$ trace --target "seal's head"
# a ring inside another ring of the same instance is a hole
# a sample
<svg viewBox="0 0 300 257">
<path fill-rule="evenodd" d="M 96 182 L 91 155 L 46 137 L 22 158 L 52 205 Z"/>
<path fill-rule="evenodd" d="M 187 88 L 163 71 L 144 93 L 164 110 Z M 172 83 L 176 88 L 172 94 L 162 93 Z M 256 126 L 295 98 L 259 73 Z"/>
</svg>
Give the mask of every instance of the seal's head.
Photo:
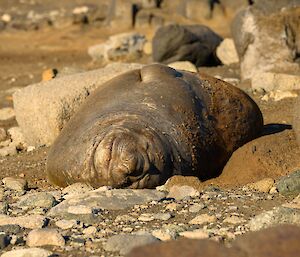
<svg viewBox="0 0 300 257">
<path fill-rule="evenodd" d="M 170 161 L 167 152 L 166 145 L 160 136 L 152 130 L 145 128 L 136 128 L 116 127 L 107 131 L 97 146 L 93 156 L 94 168 L 96 172 L 101 178 L 98 177 L 98 181 L 102 184 L 118 188 L 124 187 L 137 188 L 152 188 L 163 183 L 171 175 L 167 174 L 172 171 L 169 166 Z"/>
</svg>

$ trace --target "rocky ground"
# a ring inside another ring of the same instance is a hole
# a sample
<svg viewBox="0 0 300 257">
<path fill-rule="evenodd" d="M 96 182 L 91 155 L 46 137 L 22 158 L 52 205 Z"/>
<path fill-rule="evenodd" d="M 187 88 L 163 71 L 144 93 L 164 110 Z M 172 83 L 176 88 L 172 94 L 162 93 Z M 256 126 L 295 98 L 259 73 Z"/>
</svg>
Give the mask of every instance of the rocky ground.
<svg viewBox="0 0 300 257">
<path fill-rule="evenodd" d="M 281 223 L 300 224 L 299 176 L 300 160 L 300 150 L 296 143 L 292 123 L 295 98 L 275 99 L 264 93 L 251 90 L 248 84 L 240 82 L 240 73 L 237 65 L 199 68 L 200 71 L 226 80 L 245 90 L 258 104 L 264 116 L 265 128 L 262 136 L 237 150 L 229 161 L 220 177 L 206 182 L 201 182 L 194 178 L 174 177 L 163 186 L 153 190 L 110 189 L 106 187 L 95 189 L 83 184 L 75 184 L 64 189 L 58 188 L 48 183 L 45 172 L 45 165 L 48 147 L 22 149 L 17 147 L 18 154 L 0 157 L 0 176 L 2 180 L 0 187 L 0 249 L 4 256 L 25 256 L 27 250 L 33 256 L 125 256 L 134 247 L 156 242 L 183 238 L 208 239 L 229 245 L 237 238 L 244 234 Z M 18 89 L 42 80 L 42 73 L 48 69 L 90 70 L 101 67 L 102 63 L 93 62 L 86 52 L 89 46 L 105 41 L 107 37 L 121 31 L 101 27 L 72 24 L 59 29 L 54 27 L 43 27 L 38 30 L 16 30 L 12 28 L 0 31 L 0 110 L 13 107 L 12 94 Z M 18 126 L 11 108 L 1 112 L 0 127 L 6 130 Z M 136 28 L 150 39 L 153 35 L 153 28 Z M 147 63 L 151 62 L 150 56 L 145 55 L 135 62 Z M 227 30 L 222 36 L 227 36 Z"/>
</svg>

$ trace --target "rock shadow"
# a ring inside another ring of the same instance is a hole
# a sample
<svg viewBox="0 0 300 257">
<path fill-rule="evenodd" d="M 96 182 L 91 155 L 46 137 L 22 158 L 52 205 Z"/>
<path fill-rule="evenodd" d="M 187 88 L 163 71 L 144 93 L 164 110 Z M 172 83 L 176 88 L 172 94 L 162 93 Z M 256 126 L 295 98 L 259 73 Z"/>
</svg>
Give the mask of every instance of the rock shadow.
<svg viewBox="0 0 300 257">
<path fill-rule="evenodd" d="M 269 124 L 264 125 L 263 130 L 261 134 L 261 136 L 264 136 L 279 133 L 285 130 L 290 130 L 292 129 L 292 125 L 288 124 L 271 123 Z"/>
</svg>

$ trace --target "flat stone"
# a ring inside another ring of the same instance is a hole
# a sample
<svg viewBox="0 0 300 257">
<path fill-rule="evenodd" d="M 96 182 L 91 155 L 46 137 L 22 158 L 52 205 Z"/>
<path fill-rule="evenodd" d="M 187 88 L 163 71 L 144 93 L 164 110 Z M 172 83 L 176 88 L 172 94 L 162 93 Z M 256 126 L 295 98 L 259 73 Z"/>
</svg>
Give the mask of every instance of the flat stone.
<svg viewBox="0 0 300 257">
<path fill-rule="evenodd" d="M 93 208 L 88 206 L 82 205 L 79 205 L 75 206 L 69 206 L 67 212 L 71 214 L 80 214 L 78 215 L 85 214 L 92 214 L 93 212 Z"/>
<path fill-rule="evenodd" d="M 220 44 L 217 48 L 216 52 L 217 56 L 224 65 L 228 65 L 232 64 L 237 63 L 239 62 L 239 58 L 235 47 L 233 39 L 229 38 L 225 38 Z"/>
<path fill-rule="evenodd" d="M 284 207 L 294 209 L 299 209 L 300 211 L 300 194 L 290 202 L 282 205 Z"/>
<path fill-rule="evenodd" d="M 295 209 L 282 207 L 277 207 L 272 210 L 268 211 L 266 211 L 256 216 L 250 220 L 249 225 L 251 231 L 256 231 L 265 228 L 271 227 L 280 224 L 284 224 L 286 223 L 291 224 L 295 224 L 300 225 L 300 211 L 299 209 Z"/>
<path fill-rule="evenodd" d="M 8 156 L 12 156 L 17 154 L 17 150 L 15 145 L 13 145 L 9 144 L 9 145 L 2 148 L 0 148 L 0 156 L 4 156 L 2 157 Z"/>
<path fill-rule="evenodd" d="M 91 227 L 86 228 L 83 230 L 83 234 L 87 235 L 90 236 L 88 235 L 93 235 L 97 233 L 97 228 L 93 226 L 89 226 Z"/>
<path fill-rule="evenodd" d="M 4 120 L 2 121 L 12 119 L 15 117 L 15 112 L 13 108 L 7 107 L 8 108 L 4 108 L 0 109 L 0 120 Z"/>
<path fill-rule="evenodd" d="M 91 186 L 84 183 L 75 183 L 73 184 L 68 186 L 62 190 L 63 195 L 64 194 L 68 194 L 68 197 L 72 196 L 77 195 L 83 194 L 93 190 L 95 189 Z"/>
<path fill-rule="evenodd" d="M 153 221 L 155 219 L 152 214 L 141 214 L 141 216 L 137 219 L 140 221 L 146 222 Z"/>
<path fill-rule="evenodd" d="M 152 235 L 162 241 L 174 240 L 176 237 L 178 235 L 169 230 L 163 229 L 158 229 L 160 230 L 156 230 L 152 231 Z"/>
<path fill-rule="evenodd" d="M 286 91 L 278 90 L 274 90 L 269 92 L 262 97 L 261 100 L 266 101 L 272 100 L 276 101 L 280 101 L 287 98 L 295 98 L 299 95 L 295 92 L 293 91 Z"/>
<path fill-rule="evenodd" d="M 200 194 L 197 190 L 190 186 L 172 186 L 170 189 L 169 193 L 167 197 L 169 198 L 173 198 L 176 200 L 182 200 L 187 198 L 200 196 Z"/>
<path fill-rule="evenodd" d="M 209 233 L 206 231 L 202 229 L 195 229 L 197 230 L 190 231 L 186 231 L 179 233 L 179 235 L 190 239 L 204 239 L 209 238 Z"/>
<path fill-rule="evenodd" d="M 104 249 L 107 251 L 118 252 L 122 255 L 129 253 L 132 249 L 136 247 L 154 243 L 159 241 L 159 240 L 151 235 L 137 235 L 129 234 L 131 235 L 124 234 L 120 234 L 118 235 L 112 236 L 112 237 L 108 239 L 106 244 L 104 245 Z"/>
<path fill-rule="evenodd" d="M 0 228 L 0 232 L 3 232 L 7 234 L 16 234 L 20 233 L 23 229 L 18 225 L 1 225 Z"/>
<path fill-rule="evenodd" d="M 192 63 L 188 61 L 176 61 L 178 62 L 173 62 L 167 65 L 170 67 L 177 70 L 189 71 L 190 72 L 197 73 L 198 71 L 197 67 Z"/>
<path fill-rule="evenodd" d="M 189 212 L 193 213 L 198 212 L 203 209 L 207 207 L 206 206 L 204 203 L 198 203 L 191 205 L 189 208 Z"/>
<path fill-rule="evenodd" d="M 27 215 L 16 217 L 12 217 L 5 215 L 0 215 L 0 226 L 7 225 L 19 225 L 20 227 L 32 229 L 42 228 L 45 225 L 47 218 L 41 215 L 35 214 L 33 215 Z"/>
<path fill-rule="evenodd" d="M 58 220 L 60 221 L 56 221 L 55 224 L 55 225 L 61 229 L 65 229 L 64 230 L 73 228 L 74 227 L 77 225 L 77 221 L 75 220 Z"/>
<path fill-rule="evenodd" d="M 30 247 L 36 247 L 49 245 L 54 246 L 63 246 L 65 245 L 65 241 L 61 234 L 55 229 L 52 229 L 47 228 L 43 229 L 38 229 L 30 231 L 27 237 L 27 239 L 26 244 Z"/>
<path fill-rule="evenodd" d="M 172 215 L 169 213 L 155 213 L 157 214 L 153 214 L 154 219 L 159 220 L 166 221 L 170 219 L 171 217 L 172 219 Z"/>
<path fill-rule="evenodd" d="M 155 190 L 145 189 L 141 190 L 123 189 L 115 189 L 107 191 L 96 190 L 80 195 L 69 198 L 65 200 L 51 209 L 48 214 L 51 216 L 63 216 L 72 210 L 76 209 L 79 206 L 83 206 L 88 209 L 96 209 L 117 210 L 121 210 L 139 204 L 143 204 L 154 200 L 156 201 L 161 199 L 165 197 L 165 193 Z"/>
<path fill-rule="evenodd" d="M 27 181 L 23 179 L 19 178 L 7 177 L 2 180 L 2 183 L 3 181 L 5 187 L 12 190 L 20 192 L 27 190 L 28 186 Z"/>
<path fill-rule="evenodd" d="M 217 220 L 216 216 L 212 215 L 204 214 L 202 214 L 197 216 L 189 222 L 189 224 L 202 225 L 202 224 L 211 223 L 215 222 Z"/>
<path fill-rule="evenodd" d="M 1 257 L 48 257 L 52 256 L 52 252 L 44 249 L 38 248 L 31 248 L 29 249 L 24 249 L 12 250 L 8 252 L 2 254 Z"/>
<path fill-rule="evenodd" d="M 226 223 L 235 224 L 233 225 L 244 223 L 246 220 L 240 217 L 235 216 L 231 216 L 226 218 L 222 221 L 225 223 Z"/>
<path fill-rule="evenodd" d="M 278 181 L 276 186 L 278 190 L 279 193 L 285 195 L 296 195 L 300 193 L 300 170 L 297 171 L 282 178 Z"/>
<path fill-rule="evenodd" d="M 120 215 L 116 217 L 115 222 L 121 222 L 130 223 L 135 221 L 136 219 L 134 217 L 127 215 Z"/>
<path fill-rule="evenodd" d="M 270 178 L 266 178 L 261 180 L 247 185 L 248 188 L 261 192 L 268 193 L 273 186 L 275 182 L 274 179 Z"/>
<path fill-rule="evenodd" d="M 180 225 L 168 224 L 164 224 L 161 229 L 156 230 L 152 231 L 152 235 L 163 241 L 172 240 L 176 239 L 179 235 L 179 233 L 186 231 L 187 229 L 186 227 L 178 226 Z"/>
<path fill-rule="evenodd" d="M 256 72 L 252 77 L 251 86 L 252 84 L 252 89 L 260 90 L 262 89 L 266 91 L 274 91 L 278 90 L 283 91 L 300 90 L 300 76 L 298 75 L 270 72 Z"/>
<path fill-rule="evenodd" d="M 36 193 L 25 195 L 21 197 L 18 203 L 18 206 L 23 207 L 33 207 L 50 208 L 54 206 L 56 202 L 55 198 L 50 194 L 46 192 L 40 192 Z"/>
</svg>

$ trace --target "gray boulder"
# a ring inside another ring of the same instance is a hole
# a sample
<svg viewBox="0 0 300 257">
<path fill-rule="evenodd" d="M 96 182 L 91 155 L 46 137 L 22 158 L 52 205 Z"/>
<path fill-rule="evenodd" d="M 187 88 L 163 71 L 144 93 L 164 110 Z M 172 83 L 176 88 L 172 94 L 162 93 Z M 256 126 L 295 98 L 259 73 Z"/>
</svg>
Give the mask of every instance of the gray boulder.
<svg viewBox="0 0 300 257">
<path fill-rule="evenodd" d="M 253 5 L 248 7 L 237 14 L 232 24 L 232 34 L 239 57 L 241 66 L 241 75 L 243 79 L 250 79 L 257 73 L 271 71 L 287 73 L 292 72 L 300 72 L 299 64 L 296 60 L 300 53 L 300 22 L 299 18 L 300 10 L 300 1 L 280 1 L 270 0 L 268 1 L 258 1 Z"/>
<path fill-rule="evenodd" d="M 13 93 L 13 99 L 16 115 L 16 119 L 24 135 L 27 144 L 37 146 L 45 145 L 50 146 L 62 129 L 71 117 L 85 100 L 94 90 L 107 81 L 120 74 L 127 71 L 140 68 L 141 64 L 112 63 L 104 68 L 96 70 L 70 75 L 31 85 Z"/>
<path fill-rule="evenodd" d="M 88 53 L 92 58 L 94 60 L 99 60 L 107 62 L 113 61 L 126 60 L 128 61 L 136 59 L 142 55 L 144 43 L 146 42 L 145 36 L 141 34 L 133 32 L 123 33 L 111 36 L 106 42 L 89 47 Z"/>
<path fill-rule="evenodd" d="M 164 26 L 158 29 L 153 39 L 152 44 L 153 54 L 153 61 L 167 64 L 176 61 L 189 61 L 193 63 L 197 66 L 211 65 L 215 65 L 220 63 L 215 54 L 216 48 L 222 42 L 222 38 L 206 26 L 200 25 L 188 25 L 184 26 L 173 24 L 172 25 Z"/>
</svg>

